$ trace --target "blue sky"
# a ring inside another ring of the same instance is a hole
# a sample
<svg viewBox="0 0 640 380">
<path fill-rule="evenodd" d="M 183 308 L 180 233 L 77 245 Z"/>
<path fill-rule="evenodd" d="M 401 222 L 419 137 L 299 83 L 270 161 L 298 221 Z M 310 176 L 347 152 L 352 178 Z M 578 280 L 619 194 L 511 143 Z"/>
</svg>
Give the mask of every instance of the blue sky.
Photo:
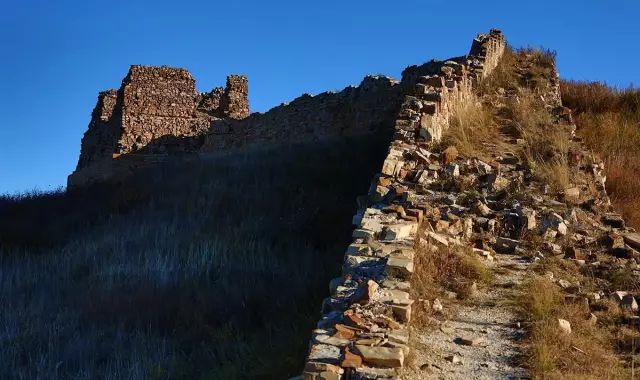
<svg viewBox="0 0 640 380">
<path fill-rule="evenodd" d="M 224 1 L 53 1 L 49 0 L 17 1 L 1 0 L 0 31 L 0 194 L 36 189 L 48 190 L 65 184 L 67 176 L 76 166 L 82 135 L 87 127 L 98 91 L 118 87 L 130 64 L 168 65 L 188 68 L 195 78 L 200 92 L 223 84 L 227 73 L 241 73 L 249 76 L 251 111 L 263 111 L 308 92 L 313 94 L 356 84 L 367 74 L 383 73 L 398 78 L 404 66 L 466 53 L 475 34 L 493 27 L 502 28 L 512 46 L 544 46 L 557 51 L 560 72 L 564 78 L 597 80 L 620 86 L 640 83 L 640 52 L 638 48 L 640 4 L 637 0 L 473 1 L 418 0 L 390 1 L 371 0 L 277 1 L 240 0 Z"/>
</svg>

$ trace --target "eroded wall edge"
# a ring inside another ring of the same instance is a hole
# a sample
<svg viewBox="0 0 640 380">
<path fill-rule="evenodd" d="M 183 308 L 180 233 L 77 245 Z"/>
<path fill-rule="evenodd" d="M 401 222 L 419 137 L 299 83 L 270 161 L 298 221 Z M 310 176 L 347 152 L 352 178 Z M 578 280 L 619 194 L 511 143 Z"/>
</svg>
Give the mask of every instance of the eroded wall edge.
<svg viewBox="0 0 640 380">
<path fill-rule="evenodd" d="M 330 281 L 330 296 L 322 302 L 322 316 L 313 332 L 302 379 L 396 379 L 410 350 L 408 327 L 414 301 L 411 297 L 410 278 L 414 270 L 415 240 L 425 215 L 431 208 L 425 197 L 418 194 L 417 189 L 440 169 L 441 161 L 429 151 L 448 127 L 450 115 L 455 108 L 477 100 L 473 90 L 477 83 L 495 68 L 506 47 L 504 36 L 499 30 L 492 30 L 487 34 L 481 34 L 474 40 L 469 55 L 441 63 L 439 73 L 425 76 L 419 67 L 409 67 L 403 74 L 403 84 L 413 87 L 413 94 L 405 96 L 395 123 L 395 134 L 380 173 L 373 180 L 369 195 L 358 199 L 359 210 L 353 219 L 353 241 L 346 250 L 343 263 L 342 276 Z M 445 172 L 457 170 L 455 166 L 445 167 Z"/>
</svg>

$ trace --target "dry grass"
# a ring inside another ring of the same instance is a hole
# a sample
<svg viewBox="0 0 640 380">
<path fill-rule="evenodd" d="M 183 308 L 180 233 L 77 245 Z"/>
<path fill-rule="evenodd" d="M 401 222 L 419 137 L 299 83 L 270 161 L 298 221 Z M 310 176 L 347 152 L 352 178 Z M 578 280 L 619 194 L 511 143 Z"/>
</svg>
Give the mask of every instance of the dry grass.
<svg viewBox="0 0 640 380">
<path fill-rule="evenodd" d="M 558 287 L 547 278 L 535 276 L 531 278 L 523 287 L 523 292 L 519 300 L 520 314 L 529 326 L 529 350 L 523 359 L 533 378 L 538 379 L 622 379 L 628 377 L 614 355 L 615 337 L 605 329 L 590 323 L 588 308 L 582 303 L 566 302 Z M 558 318 L 567 319 L 571 324 L 572 332 L 568 335 L 559 329 Z M 612 316 L 616 311 L 608 311 Z"/>
<path fill-rule="evenodd" d="M 528 48 L 514 49 L 508 46 L 498 66 L 480 85 L 480 95 L 491 95 L 496 93 L 499 88 L 509 93 L 517 93 L 522 89 L 528 89 L 537 93 L 541 92 L 546 89 L 548 84 L 555 76 L 555 52 L 549 50 L 538 48 Z"/>
<path fill-rule="evenodd" d="M 570 186 L 572 180 L 568 164 L 569 132 L 566 128 L 555 123 L 544 100 L 550 90 L 550 82 L 555 79 L 555 53 L 550 50 L 526 48 L 517 50 L 507 49 L 503 58 L 496 69 L 480 86 L 480 94 L 484 96 L 486 112 L 494 115 L 494 123 L 500 126 L 500 133 L 515 138 L 524 140 L 520 154 L 538 179 L 549 184 L 557 191 L 561 191 Z M 495 129 L 485 130 L 479 129 L 478 135 L 482 133 L 490 139 L 499 134 Z M 463 146 L 466 141 L 462 138 L 456 138 Z M 462 134 L 453 128 L 454 136 Z M 466 117 L 475 120 L 463 113 L 462 121 Z M 454 118 L 452 125 L 457 126 Z"/>
<path fill-rule="evenodd" d="M 220 155 L 192 163 L 174 163 L 145 172 L 122 184 L 71 193 L 35 194 L 0 198 L 0 337 L 0 379 L 284 379 L 299 373 L 308 344 L 309 334 L 317 322 L 321 301 L 327 294 L 327 281 L 339 274 L 344 247 L 351 241 L 351 217 L 356 207 L 354 199 L 366 191 L 368 182 L 387 152 L 388 140 L 374 136 L 358 139 Z"/>
<path fill-rule="evenodd" d="M 570 186 L 572 180 L 568 160 L 570 134 L 566 127 L 555 123 L 544 102 L 533 91 L 524 90 L 516 100 L 508 102 L 506 108 L 502 110 L 502 114 L 508 117 L 511 122 L 516 137 L 525 140 L 520 153 L 528 165 L 530 169 L 539 180 L 549 184 L 556 191 L 561 191 Z"/>
<path fill-rule="evenodd" d="M 575 119 L 579 135 L 583 137 L 588 145 L 605 160 L 607 179 L 607 188 L 615 206 L 624 216 L 630 224 L 640 228 L 640 176 L 635 174 L 640 172 L 640 103 L 640 90 L 635 89 L 617 90 L 600 83 L 574 82 L 564 81 L 561 86 L 563 103 L 575 111 Z"/>
<path fill-rule="evenodd" d="M 499 132 L 497 127 L 490 112 L 485 105 L 479 103 L 465 104 L 460 106 L 455 109 L 450 119 L 449 127 L 442 139 L 442 146 L 455 146 L 461 155 L 469 157 L 479 157 L 485 159 L 488 157 L 488 147 L 496 144 L 499 139 Z"/>
<path fill-rule="evenodd" d="M 466 300 L 470 295 L 470 287 L 475 281 L 478 285 L 492 283 L 493 275 L 479 258 L 468 249 L 461 247 L 442 248 L 418 243 L 416 250 L 415 265 L 415 271 L 411 278 L 413 299 L 426 299 L 431 300 L 446 291 L 452 291 L 457 293 L 459 299 Z M 413 326 L 424 327 L 430 324 L 430 318 L 431 310 L 415 308 Z"/>
</svg>

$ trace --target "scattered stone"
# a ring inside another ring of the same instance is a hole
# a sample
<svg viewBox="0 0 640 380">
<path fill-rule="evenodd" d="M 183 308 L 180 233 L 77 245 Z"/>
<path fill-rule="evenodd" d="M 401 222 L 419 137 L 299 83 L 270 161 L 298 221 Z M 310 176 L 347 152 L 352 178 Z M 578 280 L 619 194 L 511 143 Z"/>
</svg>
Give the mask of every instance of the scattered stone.
<svg viewBox="0 0 640 380">
<path fill-rule="evenodd" d="M 432 307 L 433 310 L 438 313 L 443 311 L 443 306 L 440 300 L 436 298 L 433 302 Z"/>
<path fill-rule="evenodd" d="M 584 260 L 584 256 L 581 251 L 577 248 L 572 246 L 565 248 L 565 258 L 577 260 Z"/>
<path fill-rule="evenodd" d="M 315 337 L 315 339 L 318 343 L 331 345 L 339 347 L 345 346 L 349 344 L 351 342 L 347 339 L 345 339 L 333 336 L 323 335 L 319 335 Z"/>
<path fill-rule="evenodd" d="M 355 229 L 352 234 L 352 237 L 356 239 L 360 238 L 364 239 L 373 238 L 374 236 L 374 232 L 370 230 L 362 229 Z"/>
<path fill-rule="evenodd" d="M 563 289 L 567 289 L 571 287 L 573 285 L 568 281 L 563 279 L 559 279 L 561 280 L 558 280 L 558 285 Z"/>
<path fill-rule="evenodd" d="M 404 279 L 408 279 L 414 271 L 414 264 L 413 259 L 405 257 L 393 256 L 388 259 L 385 269 L 385 273 L 389 276 Z"/>
<path fill-rule="evenodd" d="M 636 249 L 640 249 L 640 233 L 627 233 L 623 235 L 623 237 L 624 241 L 630 246 Z"/>
<path fill-rule="evenodd" d="M 623 218 L 618 214 L 609 213 L 609 214 L 604 215 L 602 218 L 603 223 L 613 228 L 621 229 L 625 227 L 625 223 Z"/>
<path fill-rule="evenodd" d="M 440 327 L 440 331 L 446 334 L 450 335 L 454 334 L 455 330 L 451 327 L 447 325 L 443 324 Z"/>
<path fill-rule="evenodd" d="M 638 304 L 634 296 L 630 294 L 625 294 L 627 295 L 624 295 L 620 302 L 621 307 L 633 311 L 638 311 Z"/>
<path fill-rule="evenodd" d="M 457 344 L 468 346 L 476 346 L 480 345 L 481 342 L 482 344 L 482 339 L 478 337 L 459 337 L 454 340 Z"/>
<path fill-rule="evenodd" d="M 405 329 L 403 330 L 397 330 L 388 332 L 387 335 L 389 341 L 404 344 L 408 344 L 409 340 L 409 331 Z"/>
<path fill-rule="evenodd" d="M 491 214 L 491 209 L 485 204 L 478 200 L 474 203 L 472 207 L 472 211 L 478 215 L 485 217 Z"/>
<path fill-rule="evenodd" d="M 462 359 L 460 356 L 453 354 L 451 355 L 449 355 L 445 356 L 445 360 L 452 363 L 453 364 L 462 364 Z"/>
<path fill-rule="evenodd" d="M 434 225 L 434 230 L 439 233 L 445 232 L 448 231 L 450 224 L 448 221 L 443 220 L 439 219 L 441 220 L 437 220 Z"/>
<path fill-rule="evenodd" d="M 564 319 L 558 319 L 558 324 L 561 331 L 567 334 L 570 334 L 572 331 L 570 322 Z"/>
<path fill-rule="evenodd" d="M 580 198 L 580 189 L 576 187 L 572 187 L 572 188 L 565 189 L 564 193 L 564 197 L 565 201 L 573 203 L 578 203 Z"/>
<path fill-rule="evenodd" d="M 356 303 L 365 304 L 376 298 L 379 286 L 376 282 L 372 280 L 368 280 L 367 283 L 359 287 L 352 297 L 351 301 Z"/>
<path fill-rule="evenodd" d="M 506 253 L 515 253 L 516 249 L 521 241 L 502 237 L 497 237 L 495 245 L 494 243 L 494 248 L 497 252 Z"/>
<path fill-rule="evenodd" d="M 327 363 L 308 361 L 305 366 L 303 376 L 302 378 L 305 380 L 340 380 L 342 375 L 344 373 L 344 369 L 338 366 Z"/>
<path fill-rule="evenodd" d="M 445 237 L 434 232 L 429 232 L 426 233 L 426 234 L 430 240 L 436 242 L 445 246 L 449 246 L 449 242 L 446 237 Z"/>
<path fill-rule="evenodd" d="M 355 336 L 355 331 L 354 329 L 342 324 L 337 324 L 333 327 L 335 327 L 336 332 L 334 336 L 337 337 L 345 339 L 353 339 Z"/>
<path fill-rule="evenodd" d="M 387 241 L 391 241 L 405 239 L 410 237 L 417 229 L 417 223 L 404 223 L 400 224 L 396 224 L 387 226 L 384 230 L 384 235 L 383 239 Z"/>
<path fill-rule="evenodd" d="M 460 170 L 458 165 L 456 164 L 450 164 L 445 166 L 445 171 L 450 175 L 453 177 L 459 177 L 460 175 Z"/>
<path fill-rule="evenodd" d="M 475 281 L 469 286 L 468 291 L 468 295 L 470 298 L 474 298 L 478 296 L 479 294 L 477 284 Z"/>
<path fill-rule="evenodd" d="M 477 254 L 483 257 L 488 261 L 493 261 L 494 259 L 490 251 L 484 250 L 477 248 L 473 248 L 472 251 Z"/>
</svg>

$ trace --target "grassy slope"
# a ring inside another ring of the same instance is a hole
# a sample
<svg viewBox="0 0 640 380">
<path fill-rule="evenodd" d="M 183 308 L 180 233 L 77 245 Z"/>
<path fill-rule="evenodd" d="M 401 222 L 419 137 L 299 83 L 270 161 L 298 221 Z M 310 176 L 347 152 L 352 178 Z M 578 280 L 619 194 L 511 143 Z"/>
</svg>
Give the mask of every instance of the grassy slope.
<svg viewBox="0 0 640 380">
<path fill-rule="evenodd" d="M 585 138 L 587 145 L 606 160 L 607 188 L 615 207 L 624 215 L 628 222 L 640 229 L 640 93 L 639 89 L 616 90 L 599 83 L 563 81 L 561 85 L 563 104 L 574 110 L 576 123 L 579 135 Z"/>
<path fill-rule="evenodd" d="M 345 143 L 326 143 L 257 152 L 250 155 L 229 155 L 197 163 L 170 166 L 124 185 L 98 188 L 89 193 L 52 193 L 0 198 L 0 301 L 4 308 L 0 316 L 0 377 L 97 379 L 192 378 L 222 379 L 245 378 L 285 378 L 299 370 L 328 280 L 339 273 L 339 264 L 351 231 L 350 220 L 355 208 L 355 197 L 365 192 L 386 151 L 386 142 L 380 137 L 367 137 Z"/>
</svg>

